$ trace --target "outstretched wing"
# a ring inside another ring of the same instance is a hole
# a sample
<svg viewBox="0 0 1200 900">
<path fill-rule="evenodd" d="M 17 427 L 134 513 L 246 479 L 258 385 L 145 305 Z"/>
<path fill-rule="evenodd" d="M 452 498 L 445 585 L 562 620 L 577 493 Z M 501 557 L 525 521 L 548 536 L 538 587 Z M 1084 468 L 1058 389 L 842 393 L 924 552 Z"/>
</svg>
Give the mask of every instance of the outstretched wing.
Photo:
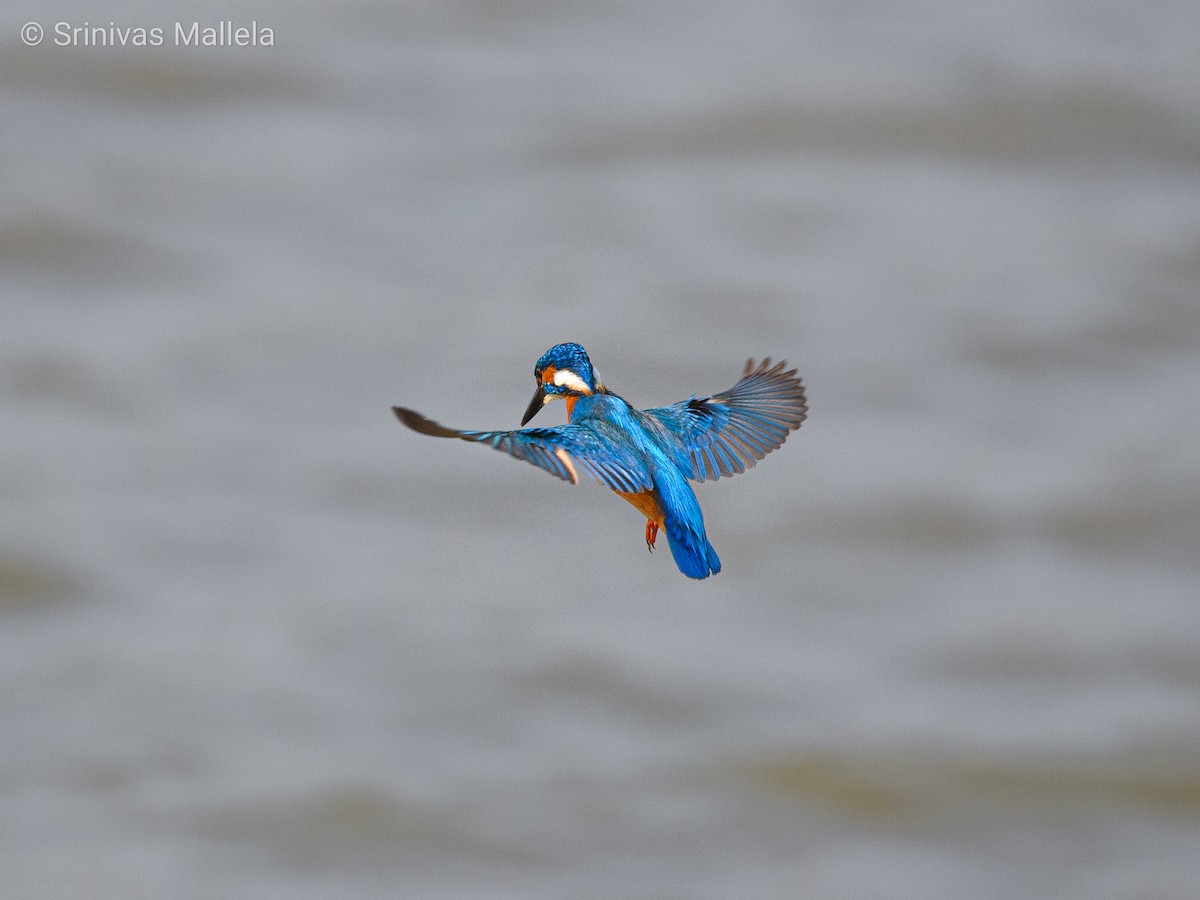
<svg viewBox="0 0 1200 900">
<path fill-rule="evenodd" d="M 596 433 L 581 425 L 501 431 L 463 431 L 447 428 L 409 409 L 393 406 L 393 411 L 405 425 L 422 434 L 487 444 L 514 457 L 531 463 L 564 480 L 577 485 L 581 469 L 612 490 L 631 493 L 649 490 L 652 486 L 652 478 L 645 466 L 636 456 L 601 440 Z"/>
<path fill-rule="evenodd" d="M 772 366 L 769 357 L 756 367 L 753 359 L 748 360 L 741 379 L 730 389 L 710 397 L 693 398 L 671 406 L 646 410 L 678 443 L 692 467 L 689 477 L 699 482 L 743 472 L 783 443 L 789 433 L 799 427 L 806 417 L 807 409 L 804 388 L 794 369 L 785 371 L 786 361 Z"/>
</svg>

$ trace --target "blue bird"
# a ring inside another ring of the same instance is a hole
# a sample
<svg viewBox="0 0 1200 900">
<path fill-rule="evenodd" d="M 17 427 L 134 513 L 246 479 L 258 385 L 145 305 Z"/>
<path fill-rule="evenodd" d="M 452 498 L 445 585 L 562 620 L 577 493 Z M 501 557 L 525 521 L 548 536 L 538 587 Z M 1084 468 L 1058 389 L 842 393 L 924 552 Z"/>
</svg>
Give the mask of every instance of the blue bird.
<svg viewBox="0 0 1200 900">
<path fill-rule="evenodd" d="M 659 529 L 664 529 L 675 564 L 688 577 L 701 579 L 721 571 L 721 563 L 706 535 L 702 511 L 688 480 L 700 482 L 743 472 L 781 444 L 804 421 L 807 411 L 805 391 L 794 370 L 785 371 L 786 363 L 748 360 L 741 378 L 731 389 L 711 396 L 691 398 L 671 406 L 638 410 L 603 385 L 582 345 L 564 342 L 549 349 L 535 364 L 536 391 L 520 423 L 524 427 L 544 405 L 559 396 L 566 401 L 568 425 L 507 431 L 464 431 L 447 428 L 408 408 L 392 407 L 402 423 L 421 434 L 484 443 L 535 465 L 575 485 L 582 470 L 632 504 L 646 518 L 645 537 L 647 547 L 653 550 Z"/>
</svg>

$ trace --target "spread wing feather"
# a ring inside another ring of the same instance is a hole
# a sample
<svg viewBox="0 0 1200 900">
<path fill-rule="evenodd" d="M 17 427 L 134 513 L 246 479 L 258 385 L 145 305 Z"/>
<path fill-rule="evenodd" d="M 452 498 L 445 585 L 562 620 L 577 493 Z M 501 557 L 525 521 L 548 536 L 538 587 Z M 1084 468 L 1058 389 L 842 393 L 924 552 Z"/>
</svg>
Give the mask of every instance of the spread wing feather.
<svg viewBox="0 0 1200 900">
<path fill-rule="evenodd" d="M 743 472 L 785 441 L 788 434 L 800 426 L 806 417 L 807 407 L 804 388 L 794 369 L 785 371 L 786 361 L 773 366 L 769 357 L 756 367 L 753 359 L 748 360 L 741 378 L 731 389 L 709 397 L 694 397 L 671 406 L 644 410 L 675 440 L 691 468 L 689 477 L 700 482 Z"/>
<path fill-rule="evenodd" d="M 604 441 L 588 427 L 581 425 L 501 431 L 465 431 L 447 428 L 412 410 L 393 406 L 394 412 L 403 423 L 417 432 L 431 436 L 451 438 L 486 444 L 517 459 L 527 461 L 572 484 L 578 483 L 578 472 L 582 470 L 613 490 L 632 493 L 648 490 L 652 485 L 652 478 L 644 463 L 632 454 Z"/>
</svg>

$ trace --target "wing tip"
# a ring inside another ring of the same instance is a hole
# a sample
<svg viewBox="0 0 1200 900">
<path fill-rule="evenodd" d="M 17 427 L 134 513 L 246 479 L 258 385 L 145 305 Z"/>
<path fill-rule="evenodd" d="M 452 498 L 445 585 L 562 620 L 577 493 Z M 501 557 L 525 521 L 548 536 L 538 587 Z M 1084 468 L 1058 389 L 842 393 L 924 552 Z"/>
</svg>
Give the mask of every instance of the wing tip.
<svg viewBox="0 0 1200 900">
<path fill-rule="evenodd" d="M 453 429 L 449 429 L 413 410 L 393 405 L 392 411 L 402 423 L 411 429 L 421 434 L 438 437 L 461 437 L 462 433 Z"/>
<path fill-rule="evenodd" d="M 741 378 L 752 376 L 763 376 L 776 377 L 782 379 L 792 379 L 799 383 L 800 379 L 795 377 L 799 369 L 794 368 L 787 370 L 787 359 L 782 359 L 772 365 L 773 361 L 772 356 L 765 356 L 762 361 L 757 363 L 753 357 L 749 358 Z"/>
</svg>

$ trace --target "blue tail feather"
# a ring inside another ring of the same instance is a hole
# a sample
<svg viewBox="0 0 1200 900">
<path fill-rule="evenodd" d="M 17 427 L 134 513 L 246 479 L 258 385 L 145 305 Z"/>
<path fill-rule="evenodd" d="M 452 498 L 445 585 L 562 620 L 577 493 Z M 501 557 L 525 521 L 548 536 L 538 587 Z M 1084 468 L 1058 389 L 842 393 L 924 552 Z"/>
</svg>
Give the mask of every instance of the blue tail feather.
<svg viewBox="0 0 1200 900">
<path fill-rule="evenodd" d="M 720 572 L 721 566 L 718 555 L 703 533 L 698 534 L 685 527 L 673 527 L 669 519 L 665 524 L 669 547 L 675 562 L 680 571 L 690 578 L 701 579 Z"/>
<path fill-rule="evenodd" d="M 691 578 L 702 579 L 719 572 L 721 568 L 720 560 L 706 536 L 702 512 L 694 493 L 681 473 L 677 471 L 665 472 L 661 470 L 656 475 L 655 482 L 664 516 L 663 526 L 674 561 L 681 572 Z"/>
</svg>

